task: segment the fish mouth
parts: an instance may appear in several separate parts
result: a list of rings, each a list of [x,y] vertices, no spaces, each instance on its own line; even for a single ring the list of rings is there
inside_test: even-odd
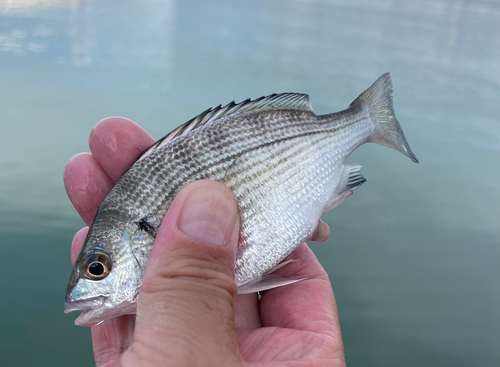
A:
[[[101,318],[101,314],[100,310],[92,309],[86,309],[88,310],[83,310],[80,316],[79,315],[75,321],[75,325],[82,326],[90,327],[95,326],[99,324],[105,320]]]
[[[106,319],[117,317],[122,315],[135,314],[136,310],[136,300],[127,301],[120,303],[119,307],[113,307],[103,301],[105,301],[105,296],[99,296],[94,298],[78,301],[66,301],[64,311],[66,314],[74,311],[82,311],[80,316],[75,320],[75,325],[89,327],[98,325]]]
[[[87,312],[92,309],[94,309],[102,305],[104,301],[104,296],[99,296],[88,299],[76,301],[66,301],[64,308],[64,313],[67,314],[74,311],[82,311]]]

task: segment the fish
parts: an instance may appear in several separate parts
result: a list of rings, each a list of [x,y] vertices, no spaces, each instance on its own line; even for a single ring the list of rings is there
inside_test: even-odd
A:
[[[366,181],[359,165],[345,165],[344,160],[363,143],[376,143],[395,149],[418,164],[418,159],[412,151],[394,113],[391,76],[387,72],[342,111],[323,115],[314,114],[308,94],[282,93],[208,109],[171,132],[144,151],[116,183],[100,205],[78,257],[74,264],[66,292],[65,312],[83,311],[74,323],[83,326],[95,325],[109,318],[135,313],[137,300],[146,266],[160,225],[170,205],[179,191],[194,180],[207,179],[221,182],[231,190],[237,200],[241,225],[235,265],[235,282],[240,294],[257,292],[291,284],[302,279],[284,279],[272,272],[287,263],[282,261],[302,243],[312,238],[322,215],[336,207]]]

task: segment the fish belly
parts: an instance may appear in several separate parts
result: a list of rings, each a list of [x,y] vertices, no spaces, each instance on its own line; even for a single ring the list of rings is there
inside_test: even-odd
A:
[[[322,133],[295,138],[264,146],[240,156],[227,171],[224,182],[232,191],[237,199],[240,208],[241,222],[239,245],[237,253],[235,282],[239,286],[260,278],[264,273],[279,263],[304,241],[311,237],[322,214],[328,209],[335,197],[335,190],[339,183],[343,169],[343,161],[347,156],[346,151],[331,133]]]

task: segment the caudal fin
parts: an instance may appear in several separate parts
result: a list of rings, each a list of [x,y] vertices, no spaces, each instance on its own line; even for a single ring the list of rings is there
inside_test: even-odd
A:
[[[371,86],[358,97],[351,105],[362,105],[366,106],[370,114],[371,119],[376,127],[370,141],[393,148],[407,156],[415,163],[419,162],[417,158],[410,148],[408,143],[393,110],[392,93],[392,84],[389,73],[385,73]]]

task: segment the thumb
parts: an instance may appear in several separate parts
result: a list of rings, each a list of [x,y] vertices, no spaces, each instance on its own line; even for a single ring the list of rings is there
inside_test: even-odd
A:
[[[227,366],[244,365],[238,349],[234,322],[234,300],[237,290],[234,280],[234,265],[239,232],[239,217],[236,201],[231,192],[223,185],[214,181],[202,180],[189,185],[179,193],[168,210],[157,236],[143,280],[137,306],[137,316],[133,342],[122,358],[122,366]]]

